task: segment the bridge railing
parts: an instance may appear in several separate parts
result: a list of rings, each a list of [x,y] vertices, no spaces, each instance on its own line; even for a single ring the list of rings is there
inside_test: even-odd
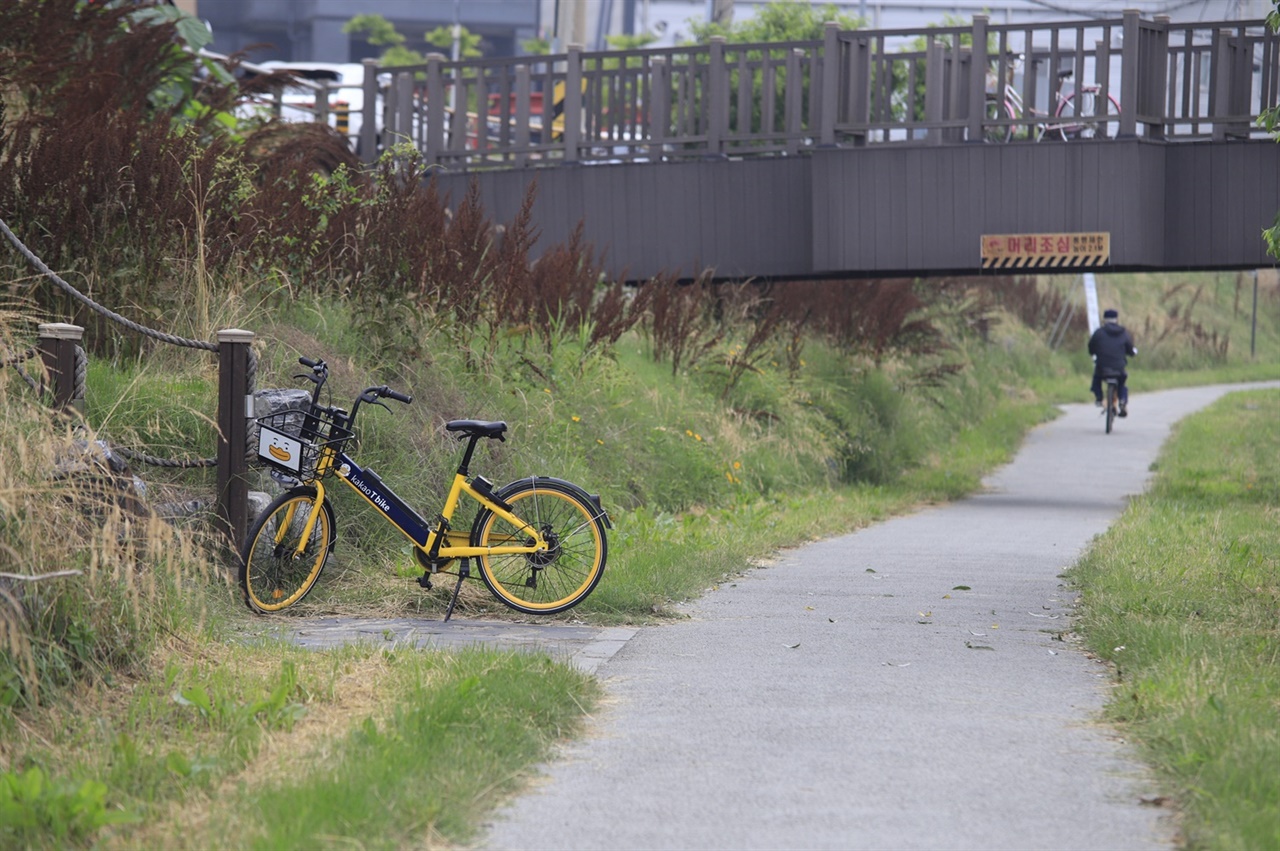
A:
[[[459,169],[557,164],[796,154],[818,146],[913,145],[1048,139],[1092,116],[1102,138],[1143,137],[1173,141],[1261,136],[1257,114],[1280,103],[1280,38],[1258,21],[1182,24],[1126,12],[1122,18],[1032,25],[990,25],[985,16],[975,16],[972,25],[921,30],[841,30],[829,23],[821,41],[738,44],[716,37],[705,45],[590,53],[573,46],[565,54],[457,61],[433,53],[424,65],[385,67],[366,61],[366,91],[390,74],[383,121],[376,120],[377,98],[365,96],[364,132],[384,125],[382,147],[410,141],[429,162]],[[366,139],[366,158],[376,155],[372,139]]]

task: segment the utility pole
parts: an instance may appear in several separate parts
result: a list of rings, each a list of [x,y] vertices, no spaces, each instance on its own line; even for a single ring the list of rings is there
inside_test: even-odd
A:
[[[734,0],[708,0],[708,19],[709,23],[715,23],[723,25],[727,27],[732,23],[734,8]]]

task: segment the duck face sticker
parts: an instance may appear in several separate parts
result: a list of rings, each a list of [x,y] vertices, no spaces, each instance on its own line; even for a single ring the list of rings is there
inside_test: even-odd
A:
[[[258,452],[259,456],[273,464],[296,472],[300,471],[301,453],[302,447],[298,440],[263,426],[260,430]]]

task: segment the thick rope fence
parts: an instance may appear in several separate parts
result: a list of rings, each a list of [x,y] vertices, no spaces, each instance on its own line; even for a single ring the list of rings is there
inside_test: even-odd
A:
[[[17,237],[4,221],[0,218],[0,232],[40,275],[49,280],[74,300],[88,309],[135,333],[170,345],[212,352],[221,358],[224,345],[231,351],[243,351],[245,368],[241,376],[233,375],[224,367],[219,384],[219,409],[237,407],[243,414],[245,399],[251,395],[256,384],[257,358],[248,342],[253,335],[238,331],[219,332],[219,343],[182,337],[147,327],[101,305],[72,286],[51,269]],[[222,430],[230,433],[220,435],[219,455],[209,458],[164,458],[141,451],[115,446],[114,451],[130,461],[158,467],[185,469],[218,467],[219,510],[234,543],[243,534],[245,523],[244,510],[243,457],[235,461],[236,451],[228,448],[243,446],[246,436],[244,425],[232,416],[226,423],[220,414],[219,420]],[[88,360],[83,348],[75,344],[73,363],[64,362],[61,374],[71,376],[70,400],[84,400]],[[32,389],[41,392],[43,386],[27,373],[22,364],[43,353],[38,344],[20,353],[0,355],[0,368],[13,366]],[[73,326],[42,326],[42,336],[46,327],[73,328],[78,341],[80,330]]]
[[[220,349],[216,343],[186,338],[153,329],[129,319],[99,304],[79,291],[54,272],[16,236],[4,221],[0,218],[0,231],[19,253],[38,271],[71,297],[91,310],[139,334],[172,345],[210,351],[216,355]],[[186,469],[214,467],[217,463],[217,457],[190,459],[169,459],[117,446],[114,450],[131,461],[159,467]],[[73,398],[81,399],[85,397],[85,384],[87,372],[87,354],[77,345],[73,392]],[[21,354],[0,359],[0,367],[17,366],[39,354],[38,346],[33,346]],[[247,384],[251,388],[256,385],[256,357],[250,349],[249,374]],[[20,368],[19,372],[33,390],[38,388],[37,381]]]

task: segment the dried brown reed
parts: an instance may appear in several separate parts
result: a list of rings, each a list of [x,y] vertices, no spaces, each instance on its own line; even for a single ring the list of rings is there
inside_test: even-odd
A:
[[[122,484],[132,484],[107,468],[92,434],[77,417],[53,412],[10,369],[0,371],[0,394],[4,399],[0,421],[0,706],[36,705],[50,691],[84,679],[105,678],[142,660],[156,630],[172,625],[177,608],[169,604],[185,579],[206,573],[208,560],[199,554],[199,542],[157,518]],[[6,334],[10,322],[0,316]]]

